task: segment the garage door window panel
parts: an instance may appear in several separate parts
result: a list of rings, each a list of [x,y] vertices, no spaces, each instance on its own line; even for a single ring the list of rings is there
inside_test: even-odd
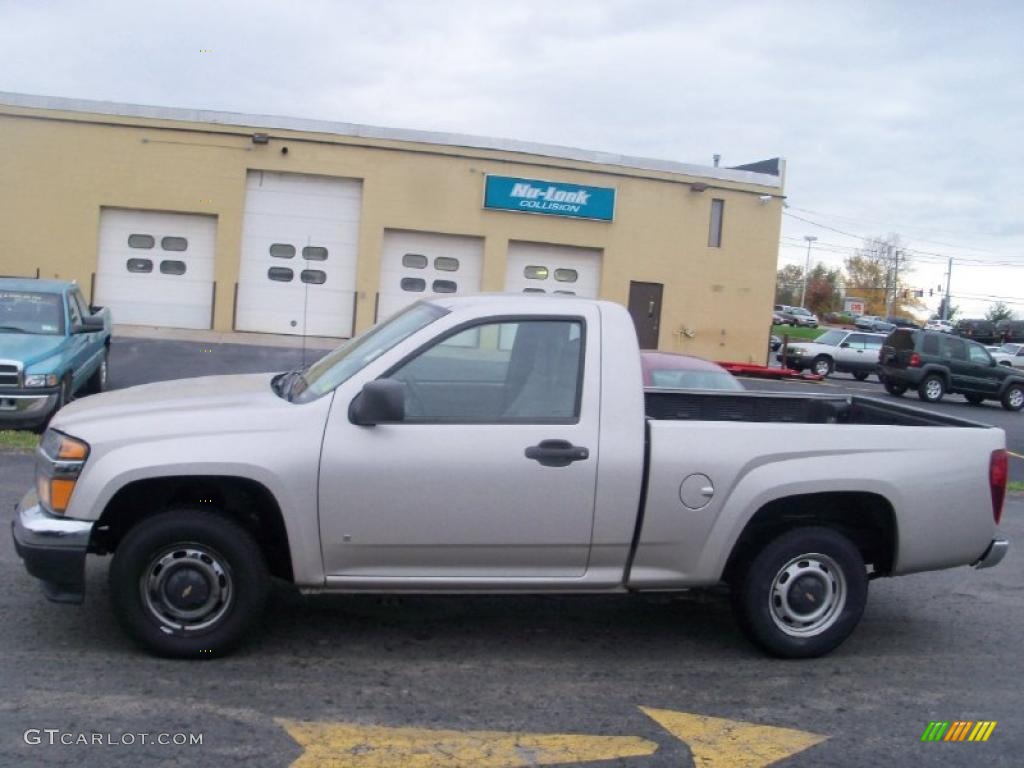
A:
[[[524,320],[512,322],[477,324],[456,332],[425,350],[390,374],[390,378],[403,382],[406,387],[406,421],[410,423],[576,423],[579,415],[583,362],[583,324],[581,320]]]
[[[524,275],[527,279],[540,280],[546,280],[549,275],[549,270],[546,266],[531,265],[524,267]]]
[[[409,292],[423,292],[426,288],[426,281],[421,278],[403,278],[401,281],[401,290]]]
[[[162,274],[178,276],[186,273],[187,268],[185,262],[178,260],[163,260],[160,264],[160,271]]]
[[[175,236],[166,236],[161,239],[161,248],[166,251],[179,252],[187,251],[188,246],[187,238]]]
[[[153,270],[153,263],[151,259],[137,258],[129,258],[126,263],[126,268],[129,273],[151,273]]]
[[[559,268],[554,271],[554,277],[556,281],[560,282],[575,283],[578,278],[578,273],[576,269]]]
[[[315,285],[320,285],[326,283],[326,273],[321,270],[312,270],[308,269],[302,271],[300,274],[300,280],[304,283]]]
[[[275,258],[290,259],[295,256],[296,250],[294,246],[289,244],[275,243],[270,246],[269,251],[270,255]]]
[[[460,264],[458,259],[451,257],[437,257],[434,261],[434,268],[439,271],[453,272],[458,271]]]
[[[268,269],[268,278],[273,281],[278,282],[292,282],[294,275],[293,269],[282,267],[272,267]]]
[[[422,269],[426,268],[429,262],[426,256],[422,254],[406,253],[402,259],[402,265],[407,268]]]
[[[432,291],[437,294],[450,293],[457,293],[457,285],[454,281],[448,280],[434,280],[432,284]]]
[[[155,245],[155,240],[152,235],[144,234],[131,234],[128,238],[128,246],[137,249],[152,249]]]
[[[328,257],[328,248],[317,246],[307,246],[303,248],[302,254],[304,259],[308,261],[326,261]]]

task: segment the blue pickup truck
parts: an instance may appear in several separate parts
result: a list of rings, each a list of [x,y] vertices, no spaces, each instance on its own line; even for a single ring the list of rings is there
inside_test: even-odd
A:
[[[0,428],[23,428],[42,429],[53,414],[81,391],[98,392],[106,388],[111,325],[109,310],[89,306],[76,283],[41,279],[0,278]]]

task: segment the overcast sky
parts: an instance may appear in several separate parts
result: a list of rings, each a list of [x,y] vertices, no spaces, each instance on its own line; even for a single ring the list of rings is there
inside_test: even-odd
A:
[[[687,2],[669,0],[520,2],[377,0],[373,2],[294,0],[219,2],[0,0],[0,90],[158,105],[283,115],[504,137],[705,164],[718,152],[726,166],[781,155],[789,161],[780,263],[803,261],[807,233],[819,237],[812,257],[837,266],[862,236],[898,233],[913,252],[913,284],[926,289],[944,283],[945,256],[954,256],[953,297],[971,315],[983,312],[988,302],[967,297],[1007,296],[1024,317],[1024,39],[1024,2]]]

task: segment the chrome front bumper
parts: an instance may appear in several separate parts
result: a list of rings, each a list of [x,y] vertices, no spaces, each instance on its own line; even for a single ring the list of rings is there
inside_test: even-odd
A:
[[[43,392],[28,394],[0,393],[0,425],[7,426],[12,426],[42,423],[53,412],[58,400],[58,391],[44,391]]]
[[[999,564],[1003,559],[1007,553],[1009,548],[1009,543],[1008,539],[1001,537],[994,538],[989,546],[979,559],[973,566],[978,569],[990,568]]]
[[[12,525],[12,533],[16,550],[30,574],[41,580],[44,592],[49,599],[56,602],[79,603],[84,599],[84,564],[94,524],[88,521],[68,519],[50,514],[40,506],[34,491],[27,494],[18,505]]]

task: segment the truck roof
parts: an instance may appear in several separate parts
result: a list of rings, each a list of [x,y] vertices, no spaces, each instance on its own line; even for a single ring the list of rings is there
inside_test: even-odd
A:
[[[511,312],[520,311],[524,308],[534,311],[545,303],[549,303],[552,311],[560,311],[577,304],[621,306],[608,301],[563,294],[507,293],[481,293],[477,294],[453,295],[437,295],[423,300],[446,309],[464,308],[476,306],[484,306],[503,309]]]
[[[0,289],[18,291],[30,291],[40,293],[48,293],[59,294],[63,293],[71,287],[73,283],[66,281],[47,279],[8,277],[0,277]]]

